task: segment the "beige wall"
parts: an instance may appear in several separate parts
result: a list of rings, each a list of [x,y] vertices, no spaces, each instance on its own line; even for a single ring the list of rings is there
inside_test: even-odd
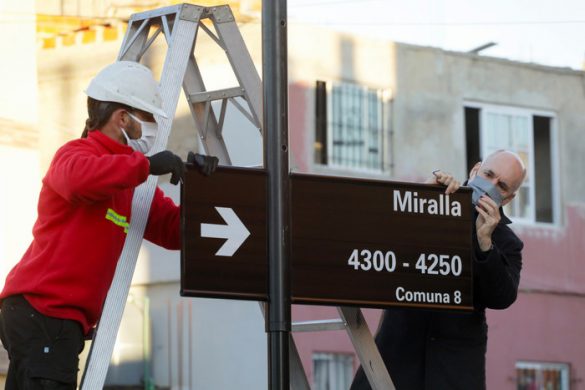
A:
[[[32,227],[36,217],[36,203],[40,187],[39,158],[37,151],[32,149],[13,147],[0,144],[0,177],[2,181],[0,189],[0,290],[3,286],[6,276],[14,264],[18,261],[29,245],[32,237]],[[4,388],[2,375],[6,372],[8,365],[7,352],[0,346],[0,388]]]
[[[585,128],[585,72],[515,62],[460,53],[447,52],[432,48],[402,45],[397,45],[396,87],[393,111],[394,117],[395,143],[401,147],[394,150],[400,175],[413,176],[422,175],[440,167],[450,170],[459,177],[466,177],[464,113],[463,109],[465,101],[471,101],[553,112],[559,118],[557,129],[558,150],[553,151],[553,158],[558,158],[559,166],[555,174],[560,180],[562,207],[573,202],[584,202],[585,180],[575,180],[585,163],[583,136]],[[424,158],[412,159],[410,154],[413,149]]]
[[[305,171],[330,175],[361,176],[387,179],[391,173],[390,165],[386,166],[383,172],[354,171],[338,168],[324,167],[314,163],[315,124],[315,85],[317,80],[324,81],[329,85],[336,82],[348,82],[376,89],[384,89],[390,97],[395,93],[396,79],[393,70],[395,66],[395,47],[392,42],[342,34],[313,26],[295,23],[289,27],[288,33],[289,77],[289,136],[291,145],[291,169],[297,171]],[[386,137],[385,154],[385,162],[390,160],[390,139]],[[392,125],[387,123],[388,129]]]
[[[21,0],[17,1],[5,0],[0,0],[0,45],[1,61],[0,84],[4,93],[0,93],[0,118],[4,118],[34,124],[37,120],[37,88],[36,72],[37,64],[35,55],[36,41],[36,20],[34,4],[34,0]]]

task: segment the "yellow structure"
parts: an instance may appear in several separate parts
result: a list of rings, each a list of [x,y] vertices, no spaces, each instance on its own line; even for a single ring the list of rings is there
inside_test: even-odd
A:
[[[229,4],[237,21],[245,23],[259,20],[261,8],[261,0],[253,0],[226,1],[218,0],[188,1],[169,0],[171,1],[141,1],[133,2],[127,6],[111,6],[105,8],[106,13],[101,15],[84,16],[61,14],[39,13],[36,18],[37,22],[37,37],[40,48],[47,49],[78,44],[86,44],[103,41],[114,41],[122,38],[125,32],[126,22],[131,14],[156,8],[184,3],[189,3],[204,6],[209,6]]]

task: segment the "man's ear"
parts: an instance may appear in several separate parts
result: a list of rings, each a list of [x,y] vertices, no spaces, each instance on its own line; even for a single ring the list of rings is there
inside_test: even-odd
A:
[[[476,163],[470,171],[469,174],[469,178],[471,179],[476,176],[478,172],[482,162],[480,161]]]
[[[129,123],[129,119],[127,113],[126,115],[126,110],[119,108],[121,109],[117,109],[111,114],[110,121],[118,127],[121,127],[126,128]]]
[[[118,119],[123,127],[128,127],[131,121],[127,111],[123,109],[119,109],[121,110],[117,110]]]

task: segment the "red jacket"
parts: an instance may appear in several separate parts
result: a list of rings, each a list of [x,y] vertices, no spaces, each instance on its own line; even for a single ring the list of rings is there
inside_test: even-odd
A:
[[[91,131],[87,139],[77,139],[66,144],[58,150],[44,179],[38,203],[38,217],[33,229],[33,241],[21,260],[8,275],[0,299],[11,295],[22,294],[35,309],[48,316],[79,321],[85,334],[96,324],[115,271],[116,265],[124,244],[131,218],[131,205],[134,188],[146,180],[149,173],[149,163],[145,156],[97,131]],[[180,249],[180,209],[158,187],[155,192],[145,232],[145,239],[169,249]]]

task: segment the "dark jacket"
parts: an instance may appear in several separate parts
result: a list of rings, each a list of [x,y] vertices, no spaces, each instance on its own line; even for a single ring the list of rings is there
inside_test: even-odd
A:
[[[521,254],[523,243],[507,225],[511,222],[501,211],[502,218],[492,235],[493,250],[483,253],[479,248],[475,234],[473,238],[474,252],[473,272],[474,276],[474,311],[470,313],[462,313],[408,309],[389,309],[384,311],[382,320],[376,336],[376,342],[394,384],[398,390],[466,390],[485,389],[485,357],[487,341],[487,325],[485,315],[485,308],[496,309],[506,309],[516,300],[522,263]],[[359,368],[350,390],[360,390],[371,389],[363,370]]]

